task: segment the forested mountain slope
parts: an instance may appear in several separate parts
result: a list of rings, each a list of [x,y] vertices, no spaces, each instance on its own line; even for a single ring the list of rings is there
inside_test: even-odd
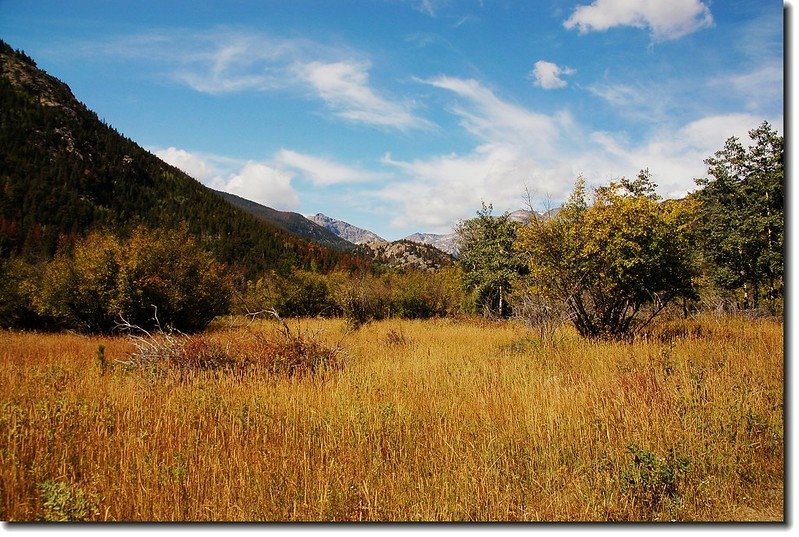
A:
[[[240,267],[248,274],[299,267],[325,271],[335,267],[364,263],[350,255],[298,238],[232,205],[188,175],[162,161],[100,120],[97,115],[76,99],[67,85],[39,69],[31,58],[0,41],[0,257],[23,255],[32,260],[50,258],[61,241],[84,235],[91,229],[107,228],[123,234],[139,224],[154,228],[185,226],[223,262]]]
[[[326,228],[315,223],[299,213],[277,210],[229,193],[218,191],[214,191],[220,196],[231,204],[243,210],[259,219],[295,235],[340,251],[351,251],[355,248],[354,244],[340,237]]]

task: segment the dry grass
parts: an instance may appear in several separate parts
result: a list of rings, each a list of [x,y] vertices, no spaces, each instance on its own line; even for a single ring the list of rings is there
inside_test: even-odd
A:
[[[97,349],[102,343],[107,363],[124,360],[135,350],[130,339],[0,332],[0,518],[5,520],[68,519],[105,520],[570,520],[784,520],[783,326],[780,322],[707,318],[635,344],[589,344],[565,328],[546,346],[519,326],[447,321],[380,321],[351,332],[338,320],[304,320],[301,327],[332,347],[340,343],[347,351],[346,368],[326,375],[287,376],[198,369],[176,376],[153,376],[119,367],[101,369]],[[238,349],[251,343],[253,333],[273,330],[276,323],[229,321],[202,335],[213,348]]]

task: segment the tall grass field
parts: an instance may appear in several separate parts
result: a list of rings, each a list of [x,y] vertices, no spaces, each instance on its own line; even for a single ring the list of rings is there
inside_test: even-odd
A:
[[[198,337],[176,336],[175,357],[146,355],[145,347],[162,336],[112,336],[0,332],[0,517],[4,520],[183,521],[784,521],[784,358],[782,321],[706,316],[661,324],[650,336],[631,343],[587,342],[565,326],[544,342],[520,325],[473,320],[379,321],[352,330],[341,320],[306,319],[282,325],[270,320],[225,319]],[[262,353],[276,352],[280,336],[324,358],[315,369],[277,363]]]

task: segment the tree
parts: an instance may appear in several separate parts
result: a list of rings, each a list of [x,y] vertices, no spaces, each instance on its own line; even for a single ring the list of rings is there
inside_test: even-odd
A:
[[[536,218],[519,230],[515,248],[526,259],[529,270],[529,286],[546,301],[565,305],[576,328],[582,336],[592,339],[621,339],[630,337],[645,326],[676,297],[694,297],[692,256],[678,205],[661,203],[654,194],[654,185],[648,172],[644,169],[635,181],[624,181],[595,189],[593,203],[588,205],[584,180],[579,178],[570,199],[555,217],[547,220]]]
[[[38,314],[54,319],[61,327],[91,332],[109,332],[123,318],[132,324],[147,328],[153,327],[156,313],[161,324],[183,331],[194,331],[204,329],[215,316],[227,312],[231,290],[224,268],[185,231],[153,231],[138,227],[130,238],[123,241],[112,235],[96,230],[70,248],[65,247],[45,266],[37,295],[34,301]]]
[[[141,326],[151,326],[155,312],[160,322],[182,331],[196,331],[204,329],[215,317],[228,311],[231,293],[231,287],[224,267],[191,236],[185,228],[175,231],[160,230],[150,231],[143,228],[137,228],[125,245],[125,257],[121,259],[117,285],[116,309],[131,323]]]
[[[506,298],[512,289],[513,283],[524,268],[524,264],[513,246],[516,236],[517,225],[510,219],[508,213],[498,217],[491,216],[492,206],[483,203],[477,217],[461,222],[457,229],[459,249],[459,263],[463,271],[463,285],[466,290],[474,293],[475,305],[486,314],[502,316],[506,316],[511,312]]]
[[[712,280],[721,288],[741,293],[741,303],[744,309],[757,308],[764,289],[766,299],[773,301],[783,294],[784,259],[784,139],[765,122],[748,133],[754,144],[746,149],[736,137],[729,138],[722,149],[706,160],[708,177],[695,180],[703,188],[696,193],[699,204],[697,235]]]

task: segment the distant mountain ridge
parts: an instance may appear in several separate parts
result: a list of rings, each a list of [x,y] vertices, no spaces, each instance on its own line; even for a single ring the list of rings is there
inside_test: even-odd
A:
[[[306,217],[313,222],[324,227],[337,236],[354,244],[361,245],[372,243],[385,244],[394,244],[398,242],[407,241],[418,244],[431,246],[448,255],[457,258],[459,253],[457,233],[440,234],[417,232],[397,241],[389,242],[371,231],[354,226],[344,221],[332,218],[320,213],[314,216]],[[542,213],[521,209],[508,213],[510,220],[523,224],[528,222],[532,217],[551,218],[560,210],[556,208]]]
[[[358,246],[356,252],[368,258],[377,263],[397,268],[413,268],[433,271],[444,267],[453,265],[455,259],[450,255],[431,245],[401,239],[393,242],[370,242]]]
[[[443,234],[421,233],[415,233],[404,238],[406,240],[413,242],[432,246],[452,256],[457,257],[459,251],[457,241],[457,233]]]
[[[305,217],[314,223],[328,230],[337,236],[353,244],[358,245],[366,244],[372,242],[379,242],[384,243],[389,242],[371,231],[355,226],[344,221],[332,218],[321,213],[315,215]]]
[[[298,213],[277,210],[229,193],[220,191],[213,191],[234,206],[238,207],[259,219],[276,226],[290,233],[340,251],[352,251],[356,247],[353,243],[339,236],[335,233]]]

